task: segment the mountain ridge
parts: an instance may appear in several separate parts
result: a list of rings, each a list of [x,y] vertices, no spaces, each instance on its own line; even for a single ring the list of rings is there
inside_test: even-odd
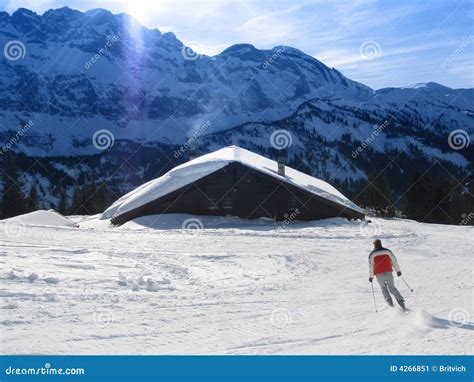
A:
[[[310,174],[329,180],[351,184],[366,179],[375,168],[383,168],[395,157],[405,164],[422,163],[427,166],[438,162],[454,176],[463,179],[472,169],[473,155],[467,149],[453,150],[448,139],[452,131],[463,130],[466,140],[474,136],[474,89],[454,89],[432,82],[403,87],[388,87],[375,90],[346,76],[296,48],[278,45],[270,49],[258,49],[249,43],[234,44],[215,56],[201,55],[181,43],[172,32],[165,33],[139,25],[132,17],[99,9],[82,12],[66,8],[46,11],[42,16],[22,8],[12,14],[0,13],[0,44],[5,47],[8,42],[20,41],[25,50],[23,58],[13,60],[3,55],[0,61],[0,139],[8,143],[29,120],[35,122],[11,148],[11,153],[21,155],[20,167],[25,173],[25,190],[37,187],[44,200],[58,203],[56,179],[66,179],[63,188],[71,198],[75,180],[80,174],[95,173],[94,182],[109,181],[116,196],[186,160],[186,153],[174,159],[172,154],[182,145],[197,139],[203,153],[232,143],[270,157],[275,154],[271,138],[276,130],[285,130],[291,137],[290,163]],[[110,132],[113,145],[105,150],[94,145],[93,138],[98,130]],[[391,181],[392,190],[401,190],[404,170],[394,168]],[[141,159],[133,162],[133,169],[115,171],[114,167],[134,155]],[[355,159],[352,153],[364,145],[377,129],[381,131]],[[48,170],[31,168],[29,158],[45,158],[39,162]],[[73,163],[74,158],[81,158],[81,166]]]
[[[77,15],[77,17],[99,13],[118,18],[126,18],[135,20],[136,25],[140,23],[127,13],[119,13],[115,14],[103,8],[96,8],[90,9],[84,12],[65,6],[60,8],[50,9],[41,14],[39,14],[26,8],[21,7],[12,13],[4,11],[0,11],[0,22],[2,18],[12,18],[26,14],[37,18],[54,16]],[[220,55],[225,52],[241,46],[247,46],[255,49],[259,51],[273,51],[282,47],[301,53],[317,61],[322,64],[323,63],[316,58],[307,54],[299,49],[290,46],[282,45],[277,45],[271,48],[261,49],[257,48],[252,44],[244,42],[240,43],[235,43],[227,47],[221,52],[214,55],[208,55],[198,52],[197,53],[202,56],[215,57]],[[429,81],[410,85],[398,86],[388,86],[372,90],[376,91],[384,89],[399,89],[410,88],[411,86],[431,84],[438,85],[451,90],[474,89],[474,88],[453,88],[433,81]],[[151,28],[143,26],[140,27],[153,31],[157,31],[161,35],[165,35],[174,36],[180,42],[181,42],[172,31],[162,33],[157,27]],[[334,67],[330,69],[338,70]]]

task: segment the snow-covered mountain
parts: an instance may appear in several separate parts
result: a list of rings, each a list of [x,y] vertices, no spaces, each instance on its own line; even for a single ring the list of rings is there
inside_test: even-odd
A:
[[[184,46],[173,34],[145,28],[125,14],[115,15],[101,8],[82,13],[65,7],[39,15],[22,8],[12,14],[0,13],[0,44],[5,49],[0,61],[0,139],[9,143],[23,127],[22,139],[15,140],[12,150],[22,153],[25,176],[28,182],[35,179],[43,186],[43,194],[57,201],[51,186],[53,178],[66,179],[64,187],[69,187],[79,174],[93,171],[97,179],[110,181],[112,177],[120,183],[118,194],[128,191],[130,187],[159,174],[178,162],[186,160],[186,156],[172,157],[177,148],[198,132],[201,150],[208,151],[233,143],[271,156],[270,135],[278,128],[291,133],[290,159],[308,172],[326,179],[355,180],[367,177],[375,159],[382,169],[393,153],[407,163],[414,159],[423,162],[442,161],[455,175],[469,172],[474,157],[466,150],[452,150],[447,143],[450,131],[460,129],[472,137],[474,133],[474,89],[451,89],[435,83],[418,84],[410,87],[374,90],[345,76],[303,52],[287,46],[278,46],[268,50],[260,50],[249,44],[233,45],[214,57],[199,54]],[[92,136],[99,129],[110,130],[116,143],[105,152],[94,147]],[[11,41],[20,41],[20,58],[5,48]],[[44,157],[41,170],[27,165],[30,157]],[[356,150],[372,137],[373,142],[360,153]],[[134,167],[123,169],[124,159]],[[380,130],[374,139],[375,125]]]
[[[4,12],[0,18],[1,41],[2,46],[14,38],[25,44],[26,56],[22,59],[14,62],[3,57],[1,65],[2,80],[0,98],[2,109],[10,112],[3,116],[5,125],[16,126],[14,117],[20,114],[37,114],[44,122],[40,129],[42,135],[49,132],[57,143],[52,152],[46,147],[35,147],[38,155],[70,153],[70,146],[62,144],[69,138],[90,139],[91,134],[100,126],[112,129],[117,138],[144,139],[153,134],[153,140],[181,142],[184,136],[203,121],[212,120],[210,132],[229,128],[248,121],[274,120],[291,114],[298,105],[309,99],[322,96],[343,96],[357,99],[369,97],[372,92],[368,87],[348,79],[336,70],[293,48],[282,46],[263,51],[248,44],[233,45],[215,57],[200,56],[185,47],[172,33],[161,34],[157,29],[150,30],[138,25],[127,15],[114,15],[107,11],[99,9],[84,13],[64,8],[40,16],[22,8],[10,16]],[[74,125],[72,134],[58,136],[58,131]],[[102,56],[101,49],[107,50]]]

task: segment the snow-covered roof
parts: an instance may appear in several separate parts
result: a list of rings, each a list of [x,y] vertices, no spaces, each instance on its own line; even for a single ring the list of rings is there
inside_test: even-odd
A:
[[[174,168],[159,178],[150,181],[123,196],[102,213],[101,219],[109,219],[130,211],[179,189],[223,168],[233,162],[238,162],[246,166],[300,188],[320,197],[324,198],[358,212],[363,213],[361,209],[328,183],[287,166],[285,170],[285,176],[279,175],[277,171],[277,162],[237,146],[229,146],[216,151],[199,157]]]

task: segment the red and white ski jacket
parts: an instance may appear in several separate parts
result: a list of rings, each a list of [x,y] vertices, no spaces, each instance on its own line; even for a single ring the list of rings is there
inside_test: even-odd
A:
[[[372,251],[369,256],[369,263],[370,277],[372,278],[378,274],[386,272],[393,272],[394,268],[396,272],[400,272],[400,268],[397,260],[394,254],[388,249],[381,247]]]

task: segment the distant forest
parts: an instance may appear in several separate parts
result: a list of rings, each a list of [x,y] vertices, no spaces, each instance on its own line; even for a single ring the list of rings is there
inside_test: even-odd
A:
[[[46,193],[41,184],[34,180],[29,182],[23,171],[33,163],[41,162],[38,168],[48,171],[48,166],[57,162],[59,158],[33,158],[9,152],[1,157],[2,172],[1,181],[1,196],[0,215],[2,219],[37,210],[52,208],[65,215],[89,215],[101,213],[118,198],[135,187],[166,172],[178,163],[169,163],[155,166],[161,170],[157,173],[152,170],[139,174],[131,172],[125,176],[122,172],[116,176],[109,176],[100,165],[100,155],[87,157],[90,167],[95,168],[92,174],[85,171],[74,177],[55,176],[51,179],[58,182],[48,192],[54,197],[54,201],[44,198]],[[367,180],[351,181],[330,181],[333,185],[370,215],[388,217],[404,217],[422,222],[462,225],[474,225],[473,182],[469,179],[460,182],[445,175],[442,168],[415,166],[404,178],[402,184],[394,184],[394,180],[384,172],[375,172],[370,174]],[[162,163],[169,157],[169,153],[163,153]],[[124,190],[124,182],[128,184]]]

